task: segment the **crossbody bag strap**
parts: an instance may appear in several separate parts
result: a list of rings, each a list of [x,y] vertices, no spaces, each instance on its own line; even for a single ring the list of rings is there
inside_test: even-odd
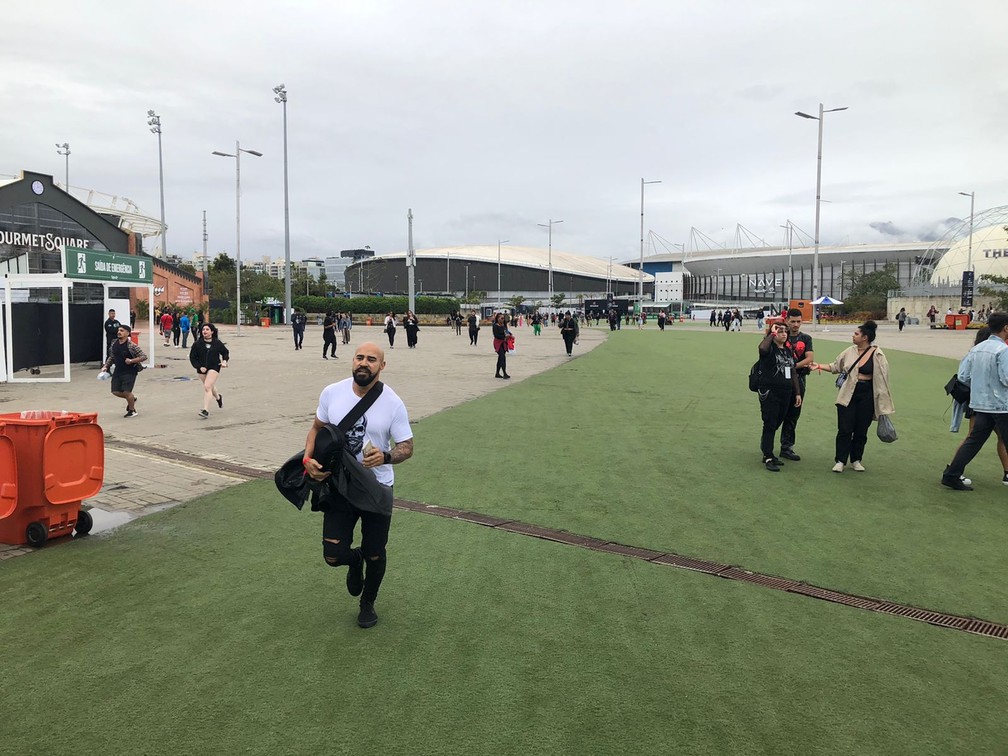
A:
[[[872,351],[876,349],[875,347],[869,347],[865,352],[861,354],[852,366],[844,372],[848,375],[850,375]]]
[[[336,426],[344,434],[350,430],[353,426],[366,412],[375,402],[382,393],[384,386],[382,382],[378,381],[355,405],[350,411]]]

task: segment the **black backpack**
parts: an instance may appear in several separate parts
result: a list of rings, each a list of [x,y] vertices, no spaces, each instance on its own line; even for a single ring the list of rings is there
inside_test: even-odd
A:
[[[760,362],[758,359],[750,369],[749,376],[749,391],[758,392],[760,380],[762,377],[762,371],[760,367]]]

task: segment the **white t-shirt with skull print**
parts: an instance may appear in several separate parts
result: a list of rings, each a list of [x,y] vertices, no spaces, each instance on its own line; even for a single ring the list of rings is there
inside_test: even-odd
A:
[[[365,442],[370,439],[372,445],[382,451],[390,451],[395,443],[407,440],[413,437],[405,405],[399,396],[386,384],[380,396],[361,418],[346,434],[347,450],[362,461]],[[316,414],[320,422],[338,424],[360,400],[353,390],[353,378],[348,378],[323,389]],[[380,465],[372,469],[379,483],[389,486],[393,486],[394,476],[392,465]]]

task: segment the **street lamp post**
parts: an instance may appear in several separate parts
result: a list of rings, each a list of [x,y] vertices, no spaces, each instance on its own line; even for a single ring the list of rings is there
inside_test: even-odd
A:
[[[469,283],[468,285],[469,277],[469,270],[470,264],[466,262],[465,266],[465,282],[464,280],[465,297],[468,297],[469,291]]]
[[[552,225],[564,222],[563,220],[557,220],[549,219],[548,224],[536,224],[540,226],[548,228],[548,290],[550,299],[552,300],[553,292],[553,275],[551,249],[551,245]]]
[[[70,145],[66,142],[62,144],[56,143],[58,155],[65,157],[65,189],[68,194],[69,192],[69,165]]]
[[[500,309],[502,299],[501,288],[501,245],[504,243],[509,243],[509,240],[498,240],[497,247],[498,245],[497,265],[498,309]]]
[[[643,296],[644,274],[643,267],[644,253],[644,225],[645,191],[645,186],[651,184],[660,184],[660,180],[645,181],[642,176],[641,181],[641,225],[640,248],[639,292],[638,293],[639,307],[643,309]]]
[[[287,94],[284,84],[282,83],[272,89],[275,94],[275,101],[282,104],[283,112],[283,153],[284,175],[284,212],[285,234],[285,292],[285,300],[284,304],[286,323],[290,323],[292,314],[291,275],[290,244],[289,212],[288,167],[287,111]]]
[[[220,151],[213,151],[212,155],[234,158],[236,167],[236,327],[236,335],[241,336],[241,264],[240,241],[240,202],[241,198],[240,183],[240,156],[242,152],[261,158],[263,153],[253,150],[242,149],[238,140],[236,140],[235,154],[227,153]]]
[[[719,300],[720,278],[721,268],[716,268],[715,289],[715,310],[719,305]]]
[[[818,290],[819,272],[818,261],[820,238],[821,175],[824,113],[844,111],[848,109],[846,106],[824,110],[824,106],[820,102],[818,117],[799,111],[794,114],[804,119],[818,120],[818,143],[816,189],[814,254],[813,267],[812,296],[813,301],[818,298]]]
[[[156,114],[154,110],[148,110],[148,124],[152,133],[156,134],[158,138],[159,164],[160,204],[161,216],[162,258],[166,258],[167,254],[166,241],[166,231],[164,199],[163,161],[162,148],[162,131],[160,117]]]

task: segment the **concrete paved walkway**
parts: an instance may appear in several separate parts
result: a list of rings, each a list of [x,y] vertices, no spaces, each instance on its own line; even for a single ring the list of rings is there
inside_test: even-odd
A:
[[[92,507],[96,530],[273,472],[288,457],[302,448],[322,387],[350,376],[352,347],[369,339],[387,348],[383,380],[403,398],[413,421],[515,383],[567,360],[557,328],[545,328],[541,336],[533,337],[530,327],[517,331],[517,349],[507,362],[512,381],[494,379],[496,359],[488,325],[481,328],[478,346],[470,346],[466,328],[460,336],[447,327],[426,327],[420,330],[417,349],[407,349],[403,329],[398,329],[395,349],[388,349],[387,338],[379,327],[354,326],[351,344],[338,346],[336,359],[322,360],[321,329],[308,327],[303,349],[295,352],[289,328],[243,327],[239,338],[233,326],[221,326],[220,332],[232,356],[217,385],[224,401],[222,410],[212,407],[209,419],[201,419],[203,387],[188,360],[188,350],[162,347],[158,338],[151,364],[164,365],[143,371],[136,380],[137,417],[124,419],[125,402],[110,395],[109,383],[97,382],[98,364],[72,366],[71,383],[0,383],[0,414],[40,409],[97,412],[105,435],[105,482],[101,492],[85,503]],[[582,354],[604,341],[606,330],[584,329],[574,355]],[[0,560],[31,551],[26,547],[0,546]]]

